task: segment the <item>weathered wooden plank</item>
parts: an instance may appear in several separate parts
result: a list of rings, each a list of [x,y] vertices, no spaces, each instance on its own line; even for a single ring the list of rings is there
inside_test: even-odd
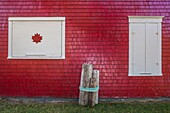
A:
[[[81,77],[80,86],[82,86],[84,88],[89,88],[90,80],[90,79],[92,76],[92,72],[93,68],[92,64],[86,64],[86,63],[82,65],[82,70]],[[89,93],[84,91],[81,91],[80,89],[79,100],[79,105],[83,105],[84,106],[88,104]]]
[[[97,76],[96,77],[96,86],[99,86],[99,74],[100,76],[99,70],[94,70],[94,72]],[[95,104],[98,104],[99,92],[98,90],[96,93],[96,99]]]
[[[97,84],[97,79],[96,81],[97,75],[96,71],[93,70],[92,76],[90,80],[90,84],[89,87],[92,88],[96,88]],[[89,92],[89,104],[92,108],[95,104],[96,102],[96,92]]]

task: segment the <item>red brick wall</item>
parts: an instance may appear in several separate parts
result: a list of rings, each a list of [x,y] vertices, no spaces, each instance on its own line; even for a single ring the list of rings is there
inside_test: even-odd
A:
[[[5,0],[1,0],[0,3],[0,95],[5,96],[43,96],[66,97],[78,97],[79,91],[79,85],[81,70],[81,65],[86,62],[94,64],[94,68],[100,70],[100,98],[123,97],[166,97],[170,96],[170,0],[149,1],[143,0],[93,0],[74,0],[69,2],[62,0],[28,0]],[[66,60],[7,60],[8,36],[8,17],[33,17],[31,16],[39,17],[37,16],[45,17],[62,16],[66,17]],[[162,37],[162,43],[163,77],[128,77],[128,20],[127,16],[164,16],[162,27],[163,28]]]

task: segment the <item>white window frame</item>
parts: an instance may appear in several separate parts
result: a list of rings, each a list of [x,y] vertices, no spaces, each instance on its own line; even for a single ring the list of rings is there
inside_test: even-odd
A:
[[[9,17],[8,20],[8,55],[7,59],[65,59],[65,17]],[[42,55],[35,57],[23,57],[25,56],[20,57],[16,57],[12,55],[12,47],[13,31],[13,22],[16,21],[30,21],[28,20],[35,21],[61,21],[61,33],[62,31],[61,36],[62,34],[61,39],[61,57],[56,56],[50,57],[52,56],[40,56]]]
[[[162,18],[165,16],[128,16],[129,20],[129,67],[128,76],[162,76]],[[133,66],[132,61],[133,61],[132,58],[133,55],[132,50],[132,35],[131,30],[132,32],[131,25],[133,23],[158,23],[158,37],[160,37],[158,43],[159,41],[159,50],[158,50],[160,54],[159,58],[160,68],[159,66],[160,70],[161,73],[153,74],[134,74],[132,70]]]

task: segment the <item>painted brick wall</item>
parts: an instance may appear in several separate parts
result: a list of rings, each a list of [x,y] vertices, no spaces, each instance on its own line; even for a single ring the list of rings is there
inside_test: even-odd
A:
[[[28,0],[5,0],[1,0],[0,3],[0,95],[5,96],[43,96],[66,97],[74,98],[79,96],[79,85],[81,70],[81,65],[86,62],[92,63],[94,64],[94,68],[100,70],[100,98],[135,97],[170,97],[170,1],[168,0],[124,0],[75,0],[71,1],[63,0]],[[62,16],[66,17],[66,60],[7,60],[8,36],[8,17],[45,17]],[[162,27],[163,30],[162,35],[162,47],[163,77],[128,77],[128,20],[127,16],[164,16]]]

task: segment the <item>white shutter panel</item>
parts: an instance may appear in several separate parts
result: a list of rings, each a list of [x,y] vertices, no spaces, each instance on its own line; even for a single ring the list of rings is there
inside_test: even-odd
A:
[[[54,21],[26,21],[28,22],[20,21],[14,21],[13,24],[13,42],[12,49],[13,47],[12,55],[14,56],[18,56],[22,57],[27,56],[33,56],[31,57],[38,56],[47,56],[51,57],[54,56],[61,57],[62,55],[62,42],[61,27],[61,23],[59,20],[58,22]],[[36,33],[40,34],[42,37],[42,38],[41,42],[37,44],[32,40],[32,36],[36,34]]]
[[[132,60],[133,74],[137,74],[144,73],[145,71],[145,24],[141,23],[134,23],[136,24],[132,24],[132,33],[131,31],[132,35]]]
[[[159,38],[161,38],[157,36],[159,36],[158,27],[158,23],[147,23],[146,26],[146,73],[157,74],[159,74],[160,69],[159,71],[160,64],[158,56],[160,56],[159,49]]]

